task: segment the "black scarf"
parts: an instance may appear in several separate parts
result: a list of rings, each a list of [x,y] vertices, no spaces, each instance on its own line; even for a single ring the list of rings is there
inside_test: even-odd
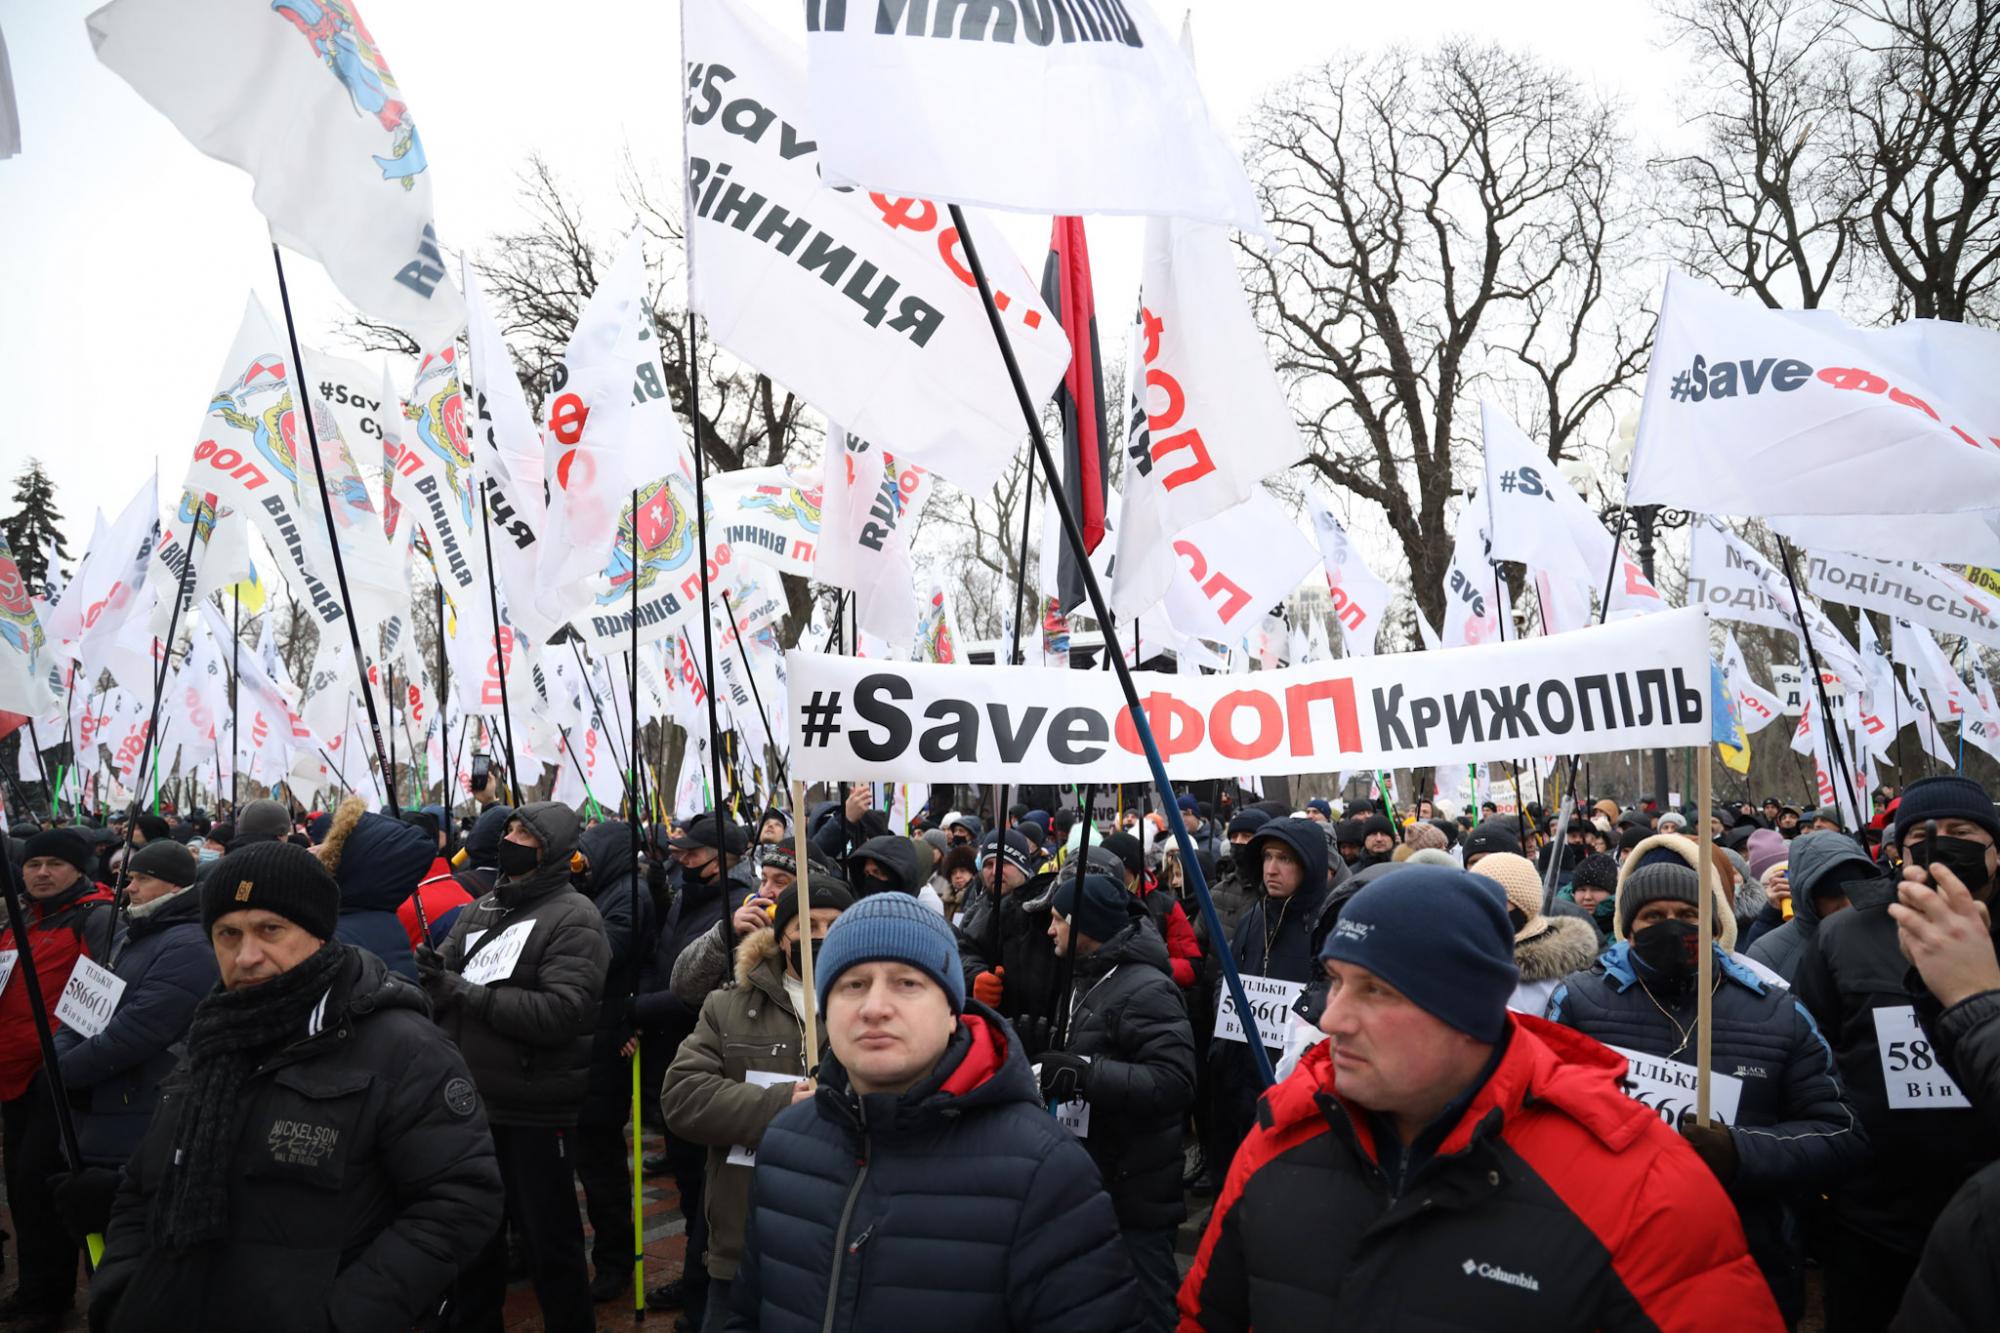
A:
[[[151,1229],[170,1251],[181,1252],[224,1236],[227,1224],[227,1192],[243,1111],[241,1088],[265,1057],[279,1047],[306,1038],[310,1016],[354,954],[352,947],[330,940],[312,956],[276,978],[242,991],[213,992],[197,1006],[186,1041],[184,1105],[174,1134],[172,1164],[152,1207]]]

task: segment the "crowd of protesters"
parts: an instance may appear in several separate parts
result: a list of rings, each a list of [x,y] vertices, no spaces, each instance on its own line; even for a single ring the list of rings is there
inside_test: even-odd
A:
[[[1605,801],[1515,816],[1433,802],[1200,803],[1098,823],[1069,810],[918,810],[899,832],[860,783],[806,809],[636,827],[548,801],[508,807],[496,769],[472,812],[305,811],[261,799],[219,818],[16,819],[10,846],[20,918],[0,938],[0,1127],[17,1283],[0,1308],[6,1328],[60,1329],[80,1302],[98,1330],[499,1329],[509,1283],[527,1281],[550,1333],[596,1328],[600,1303],[633,1297],[632,1173],[673,1178],[686,1228],[686,1262],[647,1301],[680,1329],[1795,1328],[1816,1280],[1828,1330],[1992,1328],[2000,1299],[2000,977],[1990,905],[2000,881],[2000,817],[1987,790],[1954,775],[1878,792],[1869,826],[1775,802],[1672,812]],[[1695,1073],[1703,951],[1709,954],[1713,1118],[1647,1096],[1638,1070]],[[73,973],[115,977],[109,1017],[79,1024],[56,1015]],[[630,1161],[633,1062],[642,1117],[665,1151]],[[1253,1015],[1229,998],[1228,971],[1250,987]]]

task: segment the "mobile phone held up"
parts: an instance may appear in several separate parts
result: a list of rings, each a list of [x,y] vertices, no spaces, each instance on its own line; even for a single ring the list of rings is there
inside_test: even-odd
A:
[[[487,753],[475,752],[473,756],[470,777],[470,788],[472,792],[479,793],[484,791],[489,781],[491,768],[491,756]]]

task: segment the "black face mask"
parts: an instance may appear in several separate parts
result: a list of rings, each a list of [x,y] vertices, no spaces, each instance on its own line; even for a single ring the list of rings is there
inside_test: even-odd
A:
[[[1631,938],[1632,954],[1640,967],[1653,978],[1668,982],[1680,982],[1693,977],[1698,967],[1699,926],[1695,923],[1671,920],[1655,924],[1637,932]]]
[[[1984,898],[1992,880],[1992,875],[1987,866],[1988,845],[1974,840],[1940,835],[1933,841],[1932,860],[1950,870],[1975,897]]]
[[[1261,883],[1262,857],[1252,850],[1252,844],[1245,843],[1232,846],[1231,856],[1239,877],[1247,884]]]
[[[509,840],[503,840],[499,845],[496,858],[496,864],[502,877],[512,879],[523,877],[536,869],[541,859],[541,849]]]
[[[795,976],[803,978],[802,941],[795,938],[788,947],[787,956],[791,972]],[[815,954],[824,943],[825,936],[814,937],[813,943]]]

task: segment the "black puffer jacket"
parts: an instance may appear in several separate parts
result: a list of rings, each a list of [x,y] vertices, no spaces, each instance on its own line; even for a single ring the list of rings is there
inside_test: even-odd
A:
[[[1892,1327],[1900,1333],[1969,1333],[1987,1328],[1994,1312],[2000,1309],[2000,1166],[1985,1166],[1957,1192],[1935,1223]],[[1936,1039],[1939,1056],[1992,1133],[2000,1129],[2000,991],[1989,991],[1967,998],[1925,1025]]]
[[[597,909],[606,934],[610,957],[592,1043],[589,1084],[580,1120],[590,1123],[623,1123],[629,1112],[630,1088],[622,1046],[635,1032],[632,1001],[642,969],[650,954],[655,933],[652,900],[637,872],[633,851],[633,829],[623,821],[606,821],[584,832],[579,846],[590,867],[583,891]]]
[[[589,1081],[593,1040],[611,952],[598,909],[571,885],[570,858],[578,843],[579,819],[571,807],[552,801],[523,806],[516,814],[542,841],[542,861],[531,874],[498,882],[494,891],[463,908],[440,952],[444,970],[425,979],[441,1026],[457,1043],[478,1084],[493,1124],[568,1128],[576,1124]],[[525,925],[527,938],[511,971],[484,984],[466,981],[461,974],[507,931]]]
[[[265,1063],[246,1082],[229,1180],[229,1238],[215,1246],[180,1255],[153,1248],[147,1218],[172,1156],[180,1112],[181,1076],[169,1078],[147,1136],[124,1172],[106,1236],[106,1253],[91,1285],[90,1327],[120,1333],[269,1333],[270,1329],[355,1331],[408,1328],[437,1303],[499,1225],[500,1180],[485,1116],[462,1058],[428,1017],[422,992],[357,949],[329,992],[321,1026]]]
[[[752,1185],[745,1251],[733,1290],[729,1329],[795,1333],[823,1330],[1082,1331],[1126,1332],[1138,1322],[1136,1291],[1111,1207],[1088,1156],[1045,1109],[1023,1055],[996,1013],[972,1000],[935,1073],[905,1093],[856,1096],[832,1053],[822,1061],[815,1098],[780,1111],[761,1137]]]
[[[1916,1010],[1920,998],[1908,986],[1914,974],[1900,948],[1896,924],[1887,912],[1896,888],[1885,878],[1853,898],[1853,906],[1824,921],[1801,957],[1793,989],[1834,1049],[1847,1095],[1866,1128],[1874,1155],[1873,1167],[1832,1191],[1834,1217],[1840,1225],[1903,1255],[1918,1255],[1934,1220],[1954,1193],[1979,1168],[1995,1159],[2000,1137],[1982,1127],[1978,1112],[1971,1109],[1892,1109],[1889,1104],[1876,1019],[1877,1010]]]
[[[1182,1126],[1194,1094],[1195,1065],[1192,1030],[1179,988],[1172,979],[1166,947],[1149,918],[1134,922],[1074,964],[1075,1007],[1069,1021],[1068,1050],[1091,1057],[1086,1093],[1091,1119],[1085,1143],[1102,1176],[1122,1230],[1163,1231],[1179,1224],[1187,1215],[1180,1177],[1183,1171]]]
[[[1855,1176],[1868,1162],[1868,1141],[1858,1116],[1845,1099],[1832,1052],[1804,1008],[1786,991],[1772,987],[1717,946],[1714,957],[1720,979],[1713,996],[1712,1068],[1741,1081],[1741,1102],[1730,1128],[1739,1163],[1733,1179],[1726,1183],[1741,1218],[1750,1248],[1788,1319],[1797,1320],[1803,1308],[1803,1254],[1785,1198],[1827,1189]],[[1639,981],[1629,941],[1609,947],[1590,970],[1568,976],[1549,1001],[1548,1019],[1575,1028],[1605,1044],[1691,1064],[1692,1044],[1682,1040],[1696,1025],[1697,998],[1692,985],[1673,995],[1650,991]]]

